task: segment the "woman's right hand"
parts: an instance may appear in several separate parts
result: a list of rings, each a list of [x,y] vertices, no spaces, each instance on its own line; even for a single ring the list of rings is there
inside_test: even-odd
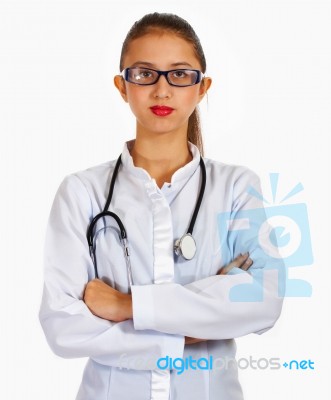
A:
[[[239,268],[245,271],[246,271],[250,268],[253,263],[252,259],[250,258],[249,257],[249,252],[245,252],[247,253],[241,254],[241,253],[232,261],[227,265],[223,267],[218,271],[218,275],[224,275],[228,273],[235,267]]]

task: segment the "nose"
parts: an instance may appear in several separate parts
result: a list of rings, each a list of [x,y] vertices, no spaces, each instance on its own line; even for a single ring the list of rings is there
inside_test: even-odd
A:
[[[167,81],[166,77],[163,75],[161,75],[158,80],[153,86],[154,86],[154,97],[157,98],[167,98],[171,97],[172,88],[170,84]]]

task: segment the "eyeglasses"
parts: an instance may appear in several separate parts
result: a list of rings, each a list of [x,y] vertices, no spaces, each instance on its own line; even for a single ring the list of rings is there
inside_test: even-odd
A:
[[[181,87],[192,86],[200,82],[204,76],[201,71],[193,69],[177,69],[165,71],[161,71],[157,70],[139,67],[135,67],[131,68],[127,68],[122,71],[122,75],[126,81],[139,85],[152,85],[156,83],[159,79],[161,75],[165,76],[168,83],[173,86]]]

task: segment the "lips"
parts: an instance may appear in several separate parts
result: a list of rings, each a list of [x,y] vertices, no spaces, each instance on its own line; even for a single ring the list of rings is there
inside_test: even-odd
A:
[[[165,106],[161,106],[157,105],[149,108],[151,109],[151,110],[155,115],[160,116],[166,116],[172,113],[174,110],[173,108]]]

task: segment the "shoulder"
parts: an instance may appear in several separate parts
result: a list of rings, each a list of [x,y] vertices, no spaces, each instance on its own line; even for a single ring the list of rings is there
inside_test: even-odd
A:
[[[96,184],[101,181],[103,182],[107,180],[116,163],[116,159],[111,161],[109,161],[78,171],[72,173],[65,178],[70,179],[76,179],[80,180],[83,184],[88,186],[92,184]]]
[[[93,208],[99,209],[104,202],[106,193],[108,189],[113,169],[116,163],[116,160],[112,160],[83,170],[68,174],[61,182],[56,194],[56,199],[62,199],[63,201],[82,205],[85,204],[90,208],[95,209]]]
[[[112,160],[81,170],[71,173],[64,177],[62,185],[68,186],[85,186],[89,190],[95,186],[104,185],[108,180],[111,173],[115,166],[116,160]]]
[[[220,192],[224,192],[223,202],[226,199],[231,199],[232,204],[230,209],[234,210],[245,207],[255,208],[259,208],[263,207],[261,200],[262,191],[260,179],[257,173],[246,166],[242,165],[225,163],[208,159],[205,159],[206,170],[209,180],[212,194],[221,196]]]
[[[230,184],[230,181],[233,185],[238,184],[250,183],[255,182],[259,182],[259,177],[255,171],[246,166],[237,164],[226,163],[207,158],[204,158],[207,173],[211,178],[211,179],[223,181],[223,180]]]

